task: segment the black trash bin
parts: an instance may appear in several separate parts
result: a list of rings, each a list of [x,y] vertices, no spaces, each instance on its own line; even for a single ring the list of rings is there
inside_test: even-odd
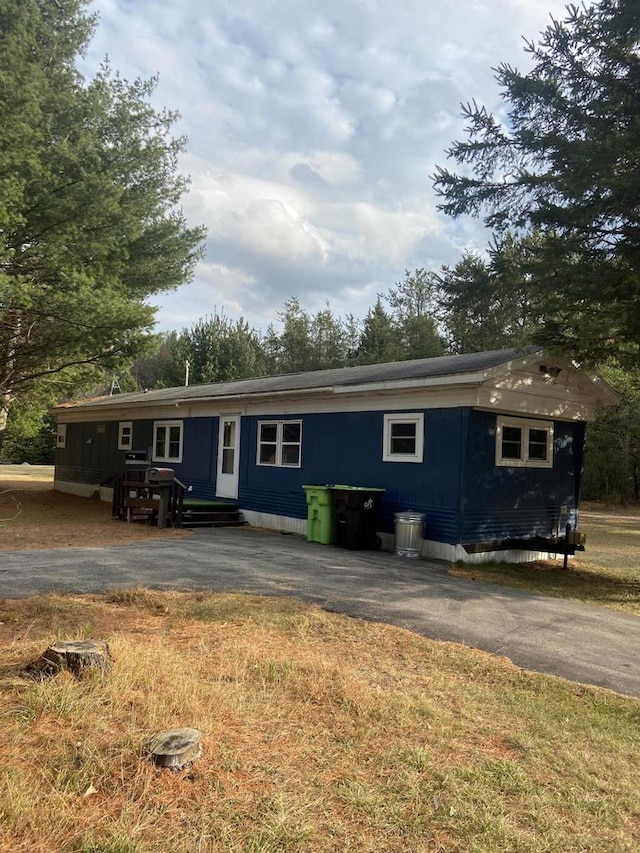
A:
[[[376,549],[381,547],[381,540],[377,534],[378,520],[378,510],[384,489],[360,487],[343,485],[335,485],[330,488],[333,496],[334,530],[334,545],[354,550]]]

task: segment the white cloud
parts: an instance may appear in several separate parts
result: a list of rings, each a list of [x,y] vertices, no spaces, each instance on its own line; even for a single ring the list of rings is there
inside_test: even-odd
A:
[[[453,140],[464,136],[459,103],[475,98],[492,110],[502,108],[491,68],[504,61],[527,68],[522,37],[535,38],[549,20],[549,11],[561,16],[565,0],[486,0],[396,0],[323,0],[264,2],[260,0],[193,0],[179,4],[171,0],[94,0],[101,22],[82,69],[91,74],[105,53],[125,77],[161,75],[154,103],[177,109],[183,114],[177,131],[189,135],[188,150],[180,164],[192,177],[192,189],[183,206],[190,221],[208,226],[207,253],[192,284],[162,298],[157,320],[161,328],[180,328],[217,309],[264,327],[289,295],[296,294],[310,311],[329,298],[335,311],[363,314],[379,290],[385,290],[409,268],[454,263],[465,245],[482,249],[487,239],[478,223],[446,221],[437,211],[430,176]]]

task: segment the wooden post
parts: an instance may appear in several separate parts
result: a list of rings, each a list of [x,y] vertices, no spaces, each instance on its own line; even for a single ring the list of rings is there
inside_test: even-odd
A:
[[[167,525],[167,521],[169,505],[169,499],[171,486],[167,485],[161,485],[159,488],[159,496],[160,496],[157,521],[158,528],[165,528]]]
[[[565,530],[565,544],[564,553],[563,568],[566,570],[568,567],[569,545],[569,538],[571,530],[571,524],[567,522]]]

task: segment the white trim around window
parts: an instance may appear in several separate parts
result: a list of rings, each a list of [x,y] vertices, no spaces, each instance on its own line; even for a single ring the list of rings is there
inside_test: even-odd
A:
[[[553,468],[553,449],[554,427],[553,422],[549,421],[498,416],[496,426],[496,466],[503,466],[546,468]]]
[[[119,422],[118,431],[118,443],[117,448],[118,450],[127,451],[132,449],[133,445],[133,422],[129,421],[130,422]]]
[[[384,414],[383,444],[383,462],[399,462],[422,463],[424,448],[424,413],[402,413],[400,414]]]
[[[179,420],[167,421],[155,421],[153,425],[153,452],[152,461],[157,462],[169,462],[180,463],[182,460],[183,446],[183,421]]]
[[[269,420],[258,422],[256,465],[260,466],[301,468],[302,426],[302,420],[289,420],[283,421]]]
[[[67,424],[57,424],[56,443],[56,449],[66,449]]]

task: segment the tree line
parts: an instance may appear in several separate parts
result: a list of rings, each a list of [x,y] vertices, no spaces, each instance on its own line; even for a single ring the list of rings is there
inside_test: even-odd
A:
[[[546,322],[544,293],[537,293],[527,280],[524,258],[532,241],[516,242],[508,236],[500,247],[495,245],[487,258],[466,251],[458,263],[433,272],[423,268],[405,272],[404,277],[378,296],[363,318],[336,316],[329,303],[314,314],[305,310],[297,296],[288,299],[277,314],[277,322],[269,325],[265,333],[250,327],[244,318],[233,322],[221,312],[197,321],[189,328],[161,335],[158,353],[136,360],[130,372],[136,387],[151,388],[185,384],[187,373],[191,383],[216,382],[261,376],[491,350],[535,343],[540,326]]]
[[[307,312],[295,296],[288,299],[264,333],[250,326],[245,319],[232,320],[221,311],[198,320],[189,327],[159,335],[157,352],[136,359],[129,369],[104,376],[103,384],[94,390],[100,394],[234,380],[286,373],[334,368],[520,346],[534,343],[542,309],[520,288],[506,288],[504,279],[510,275],[504,256],[498,262],[468,253],[453,267],[444,267],[436,273],[417,268],[378,297],[363,319],[336,316],[329,304],[315,313]],[[621,395],[621,406],[600,411],[595,424],[589,424],[583,498],[626,503],[640,499],[640,370],[624,366],[611,357],[599,365],[599,374]],[[32,418],[35,410],[16,407],[8,429],[6,449],[14,461],[51,461],[54,437],[53,423]]]
[[[640,20],[636,0],[602,0],[567,7],[562,20],[552,20],[538,40],[525,43],[531,69],[525,74],[503,62],[494,71],[506,109],[497,116],[473,100],[462,107],[466,138],[453,143],[446,153],[454,168],[438,166],[432,179],[439,206],[445,215],[481,217],[494,234],[485,254],[466,253],[450,268],[414,270],[377,298],[363,319],[336,317],[329,305],[312,315],[292,296],[264,334],[220,314],[201,319],[189,329],[154,337],[151,298],[189,281],[203,249],[204,228],[187,224],[179,206],[189,182],[176,168],[186,140],[172,135],[177,113],[150,106],[156,79],[126,81],[106,63],[92,80],[83,79],[75,62],[86,50],[97,22],[86,0],[0,0],[0,441],[7,421],[6,458],[50,447],[51,426],[42,429],[42,413],[54,400],[83,393],[116,376],[123,388],[183,384],[188,364],[191,383],[475,351],[535,342],[599,372],[621,393],[621,407],[603,412],[588,432],[585,497],[640,499],[640,161]]]

